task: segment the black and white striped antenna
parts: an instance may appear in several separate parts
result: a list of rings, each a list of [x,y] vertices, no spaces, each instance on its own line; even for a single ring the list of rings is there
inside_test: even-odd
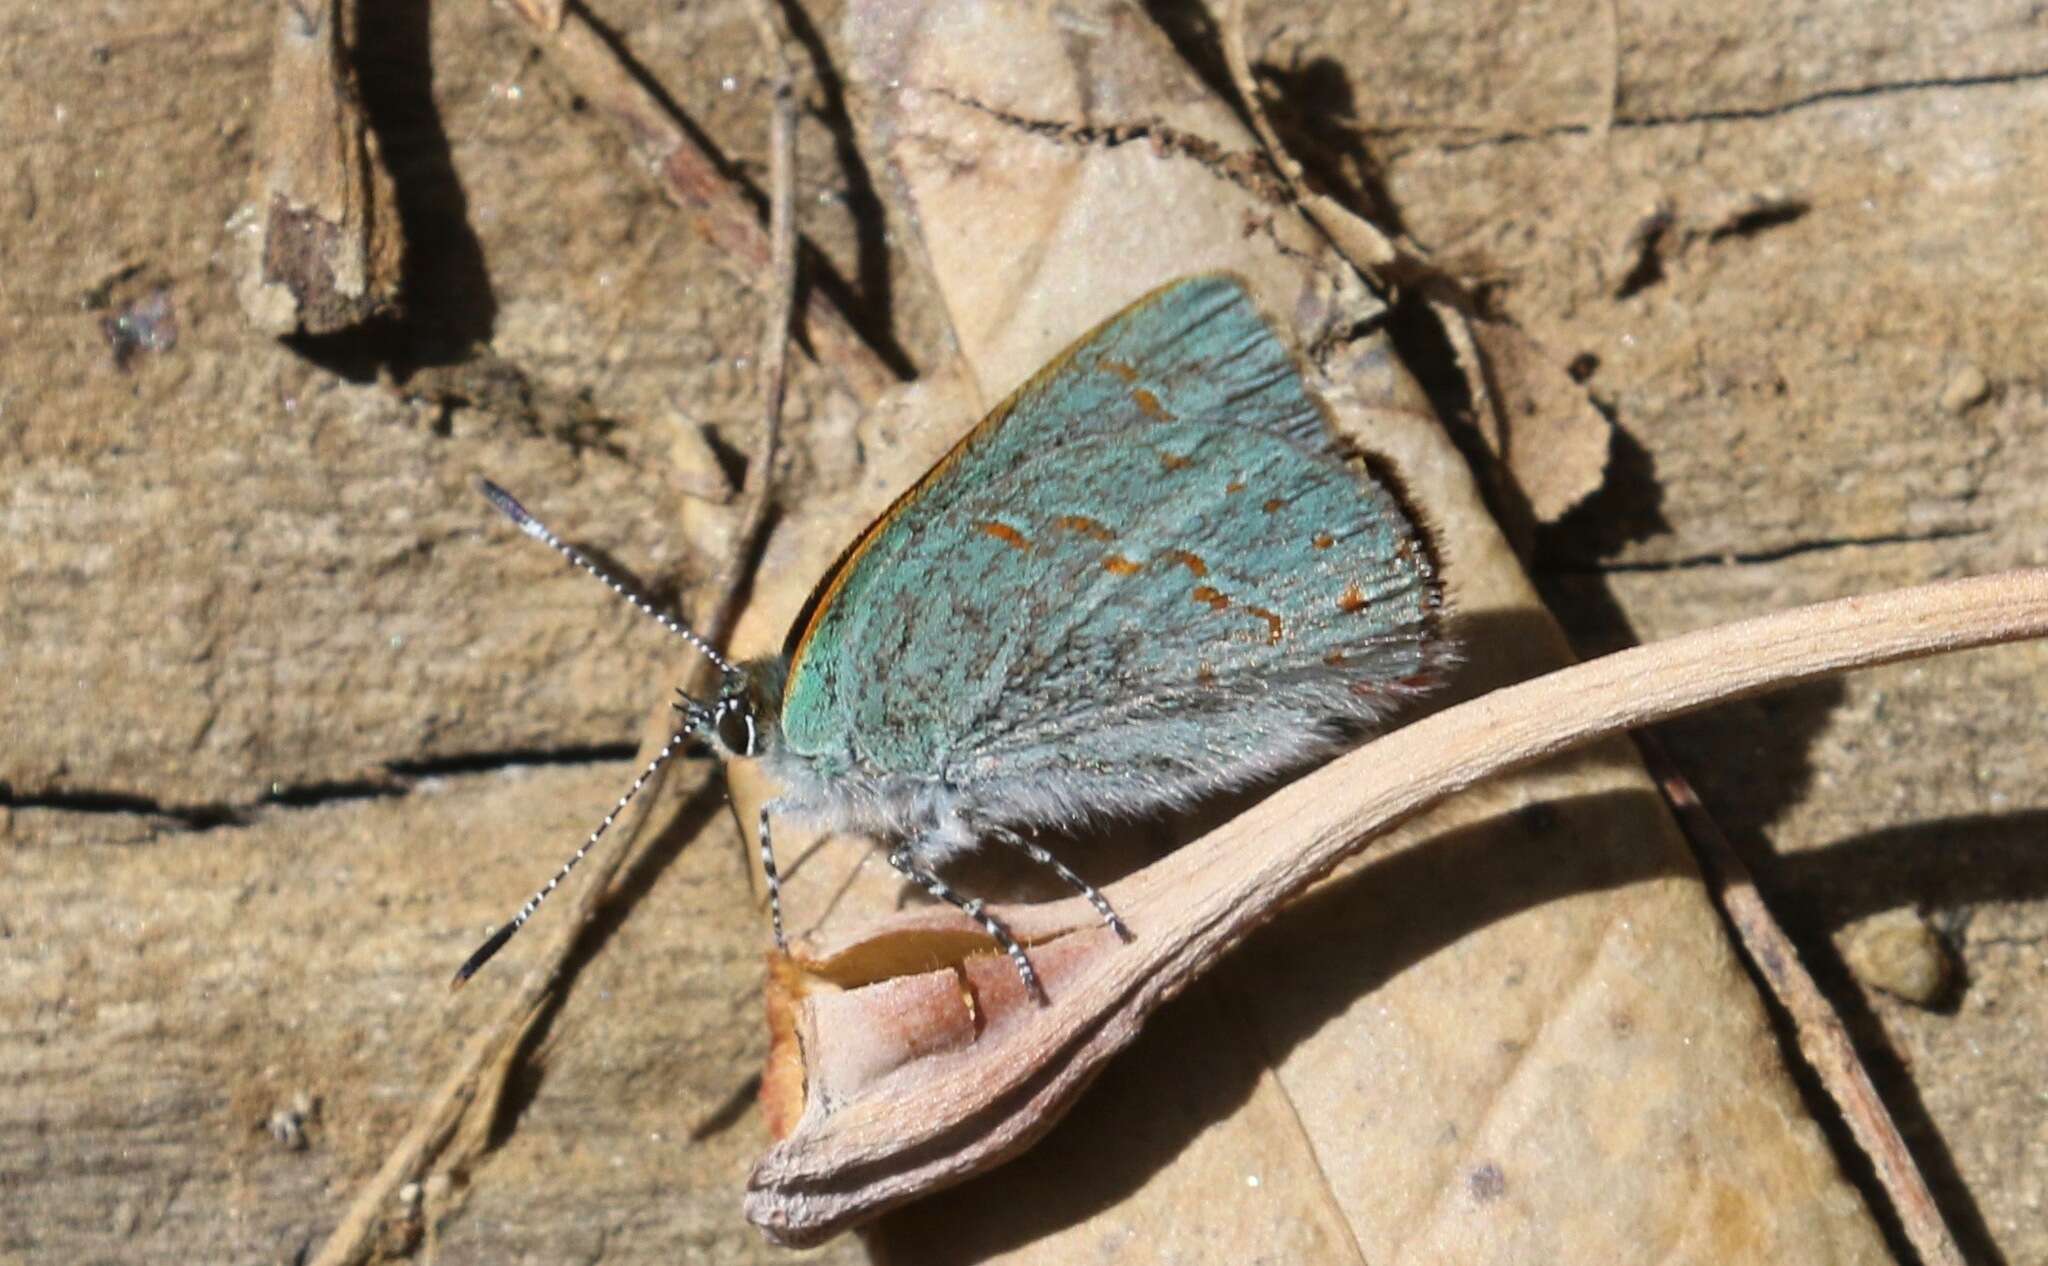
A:
[[[460,986],[507,944],[599,841],[630,802],[689,737],[717,719],[717,711],[679,691],[682,701],[675,705],[686,719],[579,847],[507,923],[497,929],[457,970],[450,987]],[[734,665],[693,631],[653,605],[548,528],[501,487],[486,479],[479,482],[484,497],[530,536],[552,548],[574,566],[596,578],[637,609],[692,645],[727,675],[735,671]]]
[[[735,666],[699,635],[653,605],[599,566],[585,554],[563,540],[535,517],[509,493],[488,479],[479,481],[482,495],[531,537],[553,548],[570,563],[603,583],[637,609],[692,645],[723,672],[732,673]]]

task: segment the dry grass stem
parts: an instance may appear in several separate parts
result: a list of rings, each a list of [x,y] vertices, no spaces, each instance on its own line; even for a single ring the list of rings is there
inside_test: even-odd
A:
[[[694,228],[726,256],[736,276],[767,294],[771,301],[780,276],[773,264],[774,248],[748,195],[724,175],[718,164],[620,60],[619,55],[578,8],[536,0],[507,0],[507,7],[521,19],[521,27],[580,96],[616,129],[670,201],[691,216]],[[864,405],[898,380],[822,290],[813,287],[807,298],[803,329],[813,355]]]
[[[716,586],[721,605],[708,623],[714,637],[722,644],[735,611],[729,608],[741,591],[741,577],[751,568],[768,520],[775,460],[779,447],[786,388],[789,344],[797,292],[797,234],[795,220],[795,135],[797,118],[794,78],[783,37],[766,0],[755,0],[751,10],[771,66],[769,276],[765,295],[768,311],[760,346],[759,379],[763,411],[762,428],[745,478],[743,519]]]

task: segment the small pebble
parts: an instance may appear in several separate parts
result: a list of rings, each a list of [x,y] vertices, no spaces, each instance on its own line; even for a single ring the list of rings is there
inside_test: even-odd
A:
[[[304,1151],[310,1145],[305,1126],[318,1118],[319,1102],[310,1092],[302,1089],[294,1093],[289,1105],[274,1112],[267,1122],[266,1127],[273,1138],[289,1151]]]
[[[295,1110],[283,1109],[273,1114],[268,1123],[268,1129],[274,1139],[289,1151],[301,1151],[306,1149],[308,1142],[304,1129],[304,1117]]]
[[[1911,910],[1893,910],[1863,921],[1848,933],[1844,958],[1860,982],[1915,1005],[1926,1007],[1938,1004],[1953,979],[1954,968],[1947,945],[1919,914]]]
[[[1984,402],[1990,395],[1991,385],[1983,373],[1974,366],[1966,364],[1954,374],[1942,391],[1939,400],[1940,407],[1948,413],[1959,415]]]

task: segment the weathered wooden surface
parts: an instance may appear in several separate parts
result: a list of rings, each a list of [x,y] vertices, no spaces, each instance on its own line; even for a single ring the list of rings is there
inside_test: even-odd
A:
[[[1802,6],[1651,21],[1627,12],[1617,40],[1598,8],[1549,28],[1523,15],[1508,25],[1535,42],[1509,67],[1474,45],[1356,76],[1360,124],[1400,124],[1384,178],[1414,233],[1444,250],[1466,250],[1505,280],[1503,305],[1554,348],[1600,359],[1590,384],[1627,434],[1622,486],[1542,542],[1536,568],[1589,652],[1622,634],[1646,640],[1743,611],[2048,559],[2048,403],[2038,357],[2048,185],[2033,160],[2048,126],[2048,34],[2016,7],[1954,5],[1916,12],[1913,35],[1895,42],[1843,8]],[[2026,1053],[2048,1025],[2048,869],[2042,859],[2048,653],[2038,646],[1983,653],[1862,676],[1671,726],[1670,745],[1823,970],[1973,1259],[2031,1261],[2048,1255],[2039,1175],[2048,1163],[2048,1126]],[[1969,984],[1932,1012],[1850,984],[1835,951],[1870,915],[1919,907],[1957,955]],[[1663,207],[1673,220],[1654,280],[1615,298],[1641,257],[1623,249],[1632,222]],[[1756,199],[1806,210],[1777,224],[1739,218]],[[1619,67],[1611,120],[1600,77]]]
[[[628,773],[592,752],[631,740],[668,647],[492,519],[466,488],[479,471],[548,498],[550,513],[649,579],[689,578],[717,559],[719,515],[678,491],[709,480],[696,425],[745,450],[757,309],[484,6],[384,6],[361,81],[406,217],[410,326],[385,339],[294,351],[249,334],[233,299],[270,25],[258,10],[184,2],[116,15],[19,5],[1,15],[0,500],[8,527],[1,620],[11,737],[0,749],[8,900],[0,938],[0,1260],[275,1260],[319,1239],[486,1004],[443,992],[444,973],[575,839]],[[1257,8],[1251,45],[1336,164],[1362,138],[1405,225],[1561,354],[1597,358],[1590,382],[1624,433],[1613,490],[1540,541],[1535,567],[1587,651],[1811,598],[2048,558],[2048,411],[2041,372],[2048,36],[2022,5],[1948,5],[1900,19],[1846,6],[1540,7],[1392,20],[1376,6]],[[1874,674],[1674,726],[1670,744],[1824,967],[1867,916],[1922,905],[1962,961],[1962,990],[1934,1012],[1834,981],[1968,1246],[1988,1261],[2048,1258],[2037,1044],[2048,1023],[2046,655],[2022,647]],[[782,1260],[738,1220],[737,1189],[762,1133],[742,1101],[760,1048],[754,981],[761,931],[722,825],[635,889],[640,894],[553,1024],[511,1134],[431,1241],[441,1260]],[[601,15],[697,124],[744,163],[765,136],[752,35],[738,6],[603,5]],[[920,360],[936,360],[935,316],[913,268],[852,228],[866,205],[828,129],[811,119],[804,136],[805,224]],[[177,346],[116,361],[87,298],[135,268],[162,278],[177,308]],[[859,475],[842,405],[798,382],[796,487],[833,488]],[[299,1151],[267,1128],[301,1093],[319,1104]],[[416,366],[472,367],[430,400]],[[566,754],[569,768],[522,769],[531,754]],[[828,53],[836,15],[812,14]]]

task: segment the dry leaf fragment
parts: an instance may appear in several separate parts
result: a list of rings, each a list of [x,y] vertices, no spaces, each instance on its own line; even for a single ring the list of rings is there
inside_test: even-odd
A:
[[[1360,275],[1423,291],[1458,355],[1481,434],[1496,458],[1502,461],[1520,496],[1521,507],[1535,523],[1553,523],[1603,484],[1612,427],[1566,370],[1565,358],[1554,356],[1507,319],[1476,317],[1456,285],[1418,244],[1383,230],[1312,186],[1267,119],[1246,49],[1243,0],[1232,0],[1222,18],[1222,40],[1235,87],[1271,160],[1286,180],[1298,205]],[[1524,535],[1511,523],[1511,535]]]

